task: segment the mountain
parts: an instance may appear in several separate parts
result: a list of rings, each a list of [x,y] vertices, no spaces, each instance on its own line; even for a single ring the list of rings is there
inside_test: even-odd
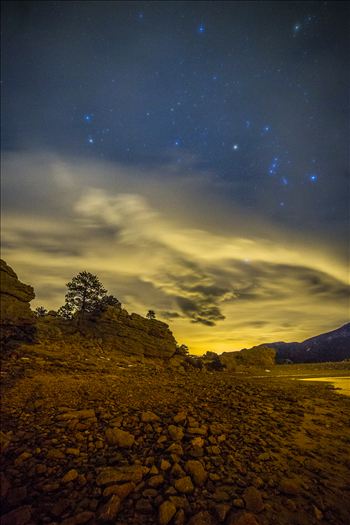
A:
[[[350,323],[348,323],[335,330],[307,339],[301,343],[295,342],[288,343],[282,342],[267,343],[263,345],[277,350],[276,361],[280,363],[289,360],[296,363],[316,362],[339,361],[346,359],[350,359]]]

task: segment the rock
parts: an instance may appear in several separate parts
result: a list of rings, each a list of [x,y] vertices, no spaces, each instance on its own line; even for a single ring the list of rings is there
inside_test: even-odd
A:
[[[125,466],[113,468],[114,467],[105,467],[100,470],[99,474],[96,479],[97,485],[105,485],[122,482],[130,481],[138,483],[142,480],[143,475],[143,471],[141,465],[134,465],[132,466]]]
[[[63,476],[62,481],[64,483],[68,483],[78,478],[79,474],[78,473],[75,469],[72,469],[69,471]]]
[[[244,508],[245,505],[243,499],[239,498],[235,498],[233,501],[233,506],[237,508]]]
[[[184,436],[184,432],[182,428],[177,426],[171,425],[168,428],[168,432],[170,436],[173,441],[180,441],[182,440]]]
[[[69,411],[68,412],[61,414],[57,416],[57,420],[61,421],[75,419],[89,419],[96,418],[95,411],[92,409],[87,409],[83,410]]]
[[[35,297],[33,288],[19,281],[15,272],[0,258],[0,275],[1,287],[0,304],[1,346],[5,348],[15,346],[21,342],[33,342],[35,338],[35,317],[30,308],[29,302]]]
[[[32,510],[30,505],[25,505],[14,510],[2,516],[1,517],[1,525],[25,525],[31,520]]]
[[[161,461],[160,468],[162,471],[166,471],[170,469],[171,467],[171,463],[169,461],[162,459]]]
[[[202,511],[192,516],[188,523],[188,525],[215,525],[215,522],[213,518],[210,513],[206,511]]]
[[[229,504],[221,503],[216,505],[215,506],[215,511],[218,518],[220,522],[224,522],[227,515],[231,508]]]
[[[74,525],[83,525],[87,523],[95,517],[95,513],[90,511],[84,511],[77,514],[73,517],[74,521]]]
[[[176,424],[181,423],[183,423],[186,419],[186,412],[182,411],[181,411],[176,414],[173,419]]]
[[[160,419],[157,415],[150,411],[145,411],[147,412],[142,412],[141,417],[141,421],[144,423],[151,423],[160,421]]]
[[[264,509],[264,505],[261,494],[254,486],[251,486],[244,490],[243,497],[247,510],[254,513],[258,513],[262,511]]]
[[[201,486],[202,485],[206,482],[208,475],[201,462],[197,460],[188,460],[185,465],[186,470],[189,472],[194,482],[197,486]]]
[[[10,484],[8,480],[3,472],[0,472],[0,495],[2,500],[4,500],[10,488]]]
[[[3,454],[5,453],[9,446],[11,442],[12,437],[12,433],[5,433],[1,431],[0,432],[0,453]]]
[[[117,428],[108,428],[105,434],[107,443],[110,445],[116,445],[121,448],[130,448],[134,444],[135,440],[134,436],[127,432]]]
[[[117,495],[112,495],[108,501],[102,506],[99,512],[98,517],[99,520],[109,522],[115,520],[116,517],[120,509],[121,504],[121,500],[120,499]]]
[[[65,455],[62,450],[58,449],[50,449],[47,454],[47,458],[50,459],[64,459],[65,457]]]
[[[154,475],[156,476],[152,476],[148,481],[148,485],[152,488],[154,488],[158,487],[164,483],[164,479],[163,475]]]
[[[168,500],[162,503],[159,508],[159,515],[158,517],[159,525],[167,525],[171,520],[176,513],[176,509],[175,504]]]
[[[185,476],[175,481],[174,485],[177,491],[181,493],[188,494],[192,493],[194,489],[190,476]]]
[[[136,502],[135,509],[139,512],[143,514],[152,514],[154,509],[152,505],[147,499],[141,498]]]
[[[191,427],[187,428],[187,432],[190,434],[197,435],[206,436],[208,431],[207,427],[203,426],[204,427]]]
[[[122,502],[129,494],[130,494],[135,490],[136,486],[134,483],[130,482],[120,485],[114,485],[108,486],[104,489],[103,494],[104,497],[107,497],[113,494],[114,494],[118,495]]]
[[[167,452],[171,454],[175,454],[179,456],[182,456],[184,452],[182,446],[178,443],[173,443],[167,448]]]
[[[234,514],[230,516],[229,517],[227,521],[227,525],[259,525],[259,523],[254,515],[254,514],[248,512],[244,512],[240,514]]]
[[[176,514],[173,521],[174,525],[184,525],[185,523],[185,513],[183,509],[179,509]]]
[[[284,479],[280,484],[280,488],[281,492],[287,495],[294,495],[294,496],[299,494],[301,489],[299,480],[291,478],[289,479]]]

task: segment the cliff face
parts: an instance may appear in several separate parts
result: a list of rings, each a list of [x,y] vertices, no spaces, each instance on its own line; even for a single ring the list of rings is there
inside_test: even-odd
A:
[[[35,321],[34,315],[31,311],[29,303],[35,296],[33,288],[19,281],[15,272],[2,260],[0,260],[1,299],[0,306],[1,344],[14,344],[23,341],[30,341],[34,338],[35,329],[34,325]]]

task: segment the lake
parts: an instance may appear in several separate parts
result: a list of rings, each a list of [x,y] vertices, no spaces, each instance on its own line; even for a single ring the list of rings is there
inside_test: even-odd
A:
[[[340,389],[338,392],[345,395],[350,396],[350,376],[345,376],[341,377],[323,377],[303,378],[299,380],[306,381],[319,381],[328,382],[332,384],[335,388]]]

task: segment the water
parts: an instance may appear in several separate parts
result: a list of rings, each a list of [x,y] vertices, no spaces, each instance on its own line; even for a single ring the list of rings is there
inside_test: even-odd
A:
[[[344,376],[340,377],[325,377],[303,378],[299,380],[306,381],[319,381],[328,382],[332,384],[336,389],[341,389],[338,392],[345,395],[350,396],[350,376]]]

